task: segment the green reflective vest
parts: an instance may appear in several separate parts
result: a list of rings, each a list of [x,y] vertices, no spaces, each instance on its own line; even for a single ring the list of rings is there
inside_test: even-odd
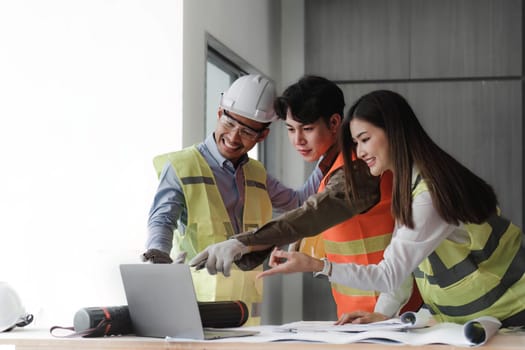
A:
[[[177,152],[160,155],[153,160],[158,175],[166,161],[170,161],[181,182],[187,208],[187,226],[184,234],[176,233],[177,245],[179,250],[188,252],[187,259],[190,259],[208,246],[225,240],[235,233],[212,172],[208,164],[196,147],[192,146]],[[225,277],[221,274],[213,276],[208,274],[206,269],[192,272],[198,301],[243,300],[249,308],[250,316],[246,325],[255,325],[260,323],[260,317],[262,298],[262,280],[256,280],[255,276],[263,269],[261,267],[252,271],[242,271],[233,265],[230,277]],[[257,228],[272,218],[272,206],[266,187],[266,171],[260,162],[250,159],[243,167],[245,190],[245,201],[243,213],[242,229],[246,231]]]
[[[445,239],[418,267],[414,273],[418,287],[425,302],[437,320],[444,322],[464,323],[480,316],[491,316],[503,320],[525,309],[525,244],[521,229],[497,214],[490,217],[484,224],[463,224],[471,240],[466,243],[460,243]],[[426,183],[422,180],[417,183],[412,192],[413,198],[428,190]]]

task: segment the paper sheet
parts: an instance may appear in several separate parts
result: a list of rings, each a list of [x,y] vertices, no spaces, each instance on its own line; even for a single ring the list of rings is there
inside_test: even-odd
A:
[[[433,319],[429,311],[423,308],[420,312],[407,312],[397,318],[394,318],[383,321],[366,324],[354,324],[334,325],[334,321],[302,321],[289,323],[282,325],[283,331],[287,330],[291,332],[300,331],[324,331],[347,332],[359,332],[377,330],[403,330],[409,328],[420,328],[429,326],[434,323]]]
[[[423,311],[418,313],[403,314],[399,319],[395,319],[363,325],[350,325],[335,326],[332,321],[303,321],[290,323],[280,326],[270,326],[244,327],[243,329],[257,330],[261,333],[254,336],[238,338],[217,339],[213,342],[248,342],[252,343],[269,342],[314,342],[338,344],[345,344],[358,342],[396,344],[422,345],[429,344],[447,344],[466,347],[480,346],[486,343],[500,328],[501,324],[495,317],[480,317],[463,325],[452,323],[435,323],[428,312]],[[169,338],[168,341],[180,341],[175,338]]]

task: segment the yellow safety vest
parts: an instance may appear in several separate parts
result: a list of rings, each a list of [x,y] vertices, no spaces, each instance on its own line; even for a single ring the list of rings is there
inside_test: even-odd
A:
[[[504,320],[524,310],[525,306],[525,248],[521,229],[497,214],[490,217],[484,224],[464,224],[470,238],[470,243],[459,243],[446,239],[421,263],[414,273],[416,281],[424,301],[438,320],[444,322],[464,323],[479,316],[491,316]],[[413,198],[428,190],[426,183],[419,178],[412,191]]]
[[[170,161],[181,182],[187,208],[187,224],[185,234],[176,233],[178,249],[188,252],[187,259],[190,259],[208,246],[225,240],[235,233],[227,211],[218,188],[213,174],[208,164],[195,146],[179,151],[158,156],[153,161],[159,175],[165,161]],[[256,280],[255,276],[261,271],[263,267],[250,271],[242,271],[233,265],[230,277],[225,277],[221,274],[213,276],[208,274],[207,270],[192,271],[193,279],[198,301],[207,301],[242,300],[249,307],[250,317],[245,325],[255,325],[260,324],[260,317],[263,287],[262,280]],[[272,206],[266,187],[266,171],[261,163],[250,158],[243,166],[245,181],[245,201],[243,213],[243,230],[247,231],[258,227],[272,218]]]

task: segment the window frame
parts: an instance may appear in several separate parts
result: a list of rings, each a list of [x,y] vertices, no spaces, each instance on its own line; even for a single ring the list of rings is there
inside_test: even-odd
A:
[[[208,94],[208,64],[211,64],[223,71],[230,76],[230,84],[234,82],[240,76],[253,73],[258,74],[262,74],[246,61],[230,49],[208,33],[206,33],[206,52],[205,75],[205,92],[204,115],[205,120],[203,133],[206,135],[215,128],[215,123],[210,126],[210,120],[215,120],[215,116],[208,116],[208,101],[210,100]],[[264,145],[258,143],[249,153],[250,157],[257,159],[261,161],[264,159]],[[211,106],[211,108],[215,108],[217,106]]]

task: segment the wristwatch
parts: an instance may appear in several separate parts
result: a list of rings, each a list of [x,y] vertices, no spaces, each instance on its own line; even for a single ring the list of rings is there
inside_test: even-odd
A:
[[[317,272],[315,272],[313,273],[313,277],[330,277],[332,270],[332,263],[326,258],[322,258],[321,260],[323,261],[324,265],[322,270]]]

